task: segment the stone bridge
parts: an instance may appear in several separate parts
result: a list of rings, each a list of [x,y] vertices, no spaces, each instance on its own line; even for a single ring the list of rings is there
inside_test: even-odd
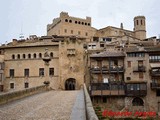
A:
[[[88,97],[90,96],[86,96],[87,92],[85,86],[84,89],[72,91],[54,91],[54,90],[42,92],[37,94],[26,97],[21,99],[15,100],[11,102],[8,102],[2,105],[0,105],[0,120],[98,120],[97,116],[96,116],[89,98]]]

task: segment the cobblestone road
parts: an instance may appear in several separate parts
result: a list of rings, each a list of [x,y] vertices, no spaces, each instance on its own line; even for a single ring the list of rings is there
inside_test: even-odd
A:
[[[3,105],[0,106],[0,120],[69,120],[76,98],[77,95],[79,91],[50,91],[48,92],[42,93],[35,95],[19,100]]]

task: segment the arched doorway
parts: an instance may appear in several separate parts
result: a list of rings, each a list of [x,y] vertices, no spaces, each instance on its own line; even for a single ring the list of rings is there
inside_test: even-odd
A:
[[[135,106],[144,106],[144,103],[142,99],[138,97],[134,98],[132,101],[132,105]]]
[[[65,83],[65,90],[75,90],[76,84],[76,80],[74,78],[70,78],[66,80]]]

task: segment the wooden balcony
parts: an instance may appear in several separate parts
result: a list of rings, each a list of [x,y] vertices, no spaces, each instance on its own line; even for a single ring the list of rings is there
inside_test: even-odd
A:
[[[124,67],[122,66],[116,66],[118,67],[113,66],[111,67],[110,67],[109,71],[112,72],[124,72]]]
[[[156,89],[160,89],[160,83],[151,82],[150,85],[151,89],[154,89],[152,90]]]
[[[147,90],[126,90],[126,96],[146,96],[147,94]]]
[[[91,73],[96,73],[94,74],[99,73],[117,73],[118,72],[119,73],[123,73],[124,71],[124,67],[120,66],[116,67],[110,66],[112,67],[107,68],[109,67],[95,67],[90,69]]]
[[[160,69],[153,69],[150,71],[150,75],[154,77],[160,77]]]
[[[133,72],[146,72],[146,70],[145,66],[141,65],[142,66],[138,66],[133,69]]]
[[[128,83],[126,84],[126,88],[125,92],[126,96],[146,96],[147,94],[147,84],[145,83]]]
[[[123,83],[113,83],[115,84],[111,83],[92,83],[91,86],[91,90],[90,92],[91,96],[125,96],[125,92],[124,87],[125,89],[125,84]]]

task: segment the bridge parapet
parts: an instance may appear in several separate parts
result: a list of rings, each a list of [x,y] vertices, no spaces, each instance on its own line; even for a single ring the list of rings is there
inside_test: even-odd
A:
[[[47,90],[47,86],[46,85],[42,85],[40,86],[35,87],[31,88],[28,88],[23,90],[10,92],[0,94],[0,105],[3,104],[7,103],[11,101],[17,100],[31,95],[42,92]]]
[[[87,120],[98,120],[98,118],[94,110],[91,100],[89,95],[85,84],[84,85],[84,94],[85,98],[86,112]]]

